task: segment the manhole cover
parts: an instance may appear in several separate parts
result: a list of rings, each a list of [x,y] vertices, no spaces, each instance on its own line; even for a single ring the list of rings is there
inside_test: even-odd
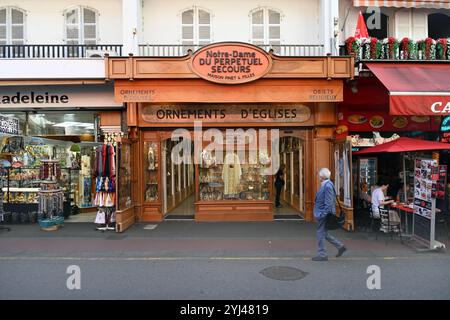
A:
[[[266,277],[271,279],[285,281],[290,281],[303,279],[304,277],[308,275],[308,273],[296,268],[283,266],[274,266],[266,268],[259,272]]]
[[[127,237],[125,236],[127,235],[108,235],[110,236],[106,237],[106,240],[122,240]]]
[[[158,226],[155,224],[149,224],[145,226],[142,228],[145,230],[152,230],[156,228]]]

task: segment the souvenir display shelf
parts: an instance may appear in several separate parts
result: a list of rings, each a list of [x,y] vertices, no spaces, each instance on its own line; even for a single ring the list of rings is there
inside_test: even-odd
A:
[[[273,175],[263,175],[264,170],[270,168],[270,157],[267,151],[256,149],[247,145],[245,152],[245,161],[241,161],[235,146],[235,151],[228,156],[225,147],[223,152],[224,164],[216,160],[215,152],[205,153],[204,149],[199,156],[200,161],[195,172],[196,186],[196,221],[210,221],[221,220],[236,221],[249,219],[250,215],[255,220],[264,221],[273,219],[273,208],[272,193]],[[227,184],[224,180],[232,175],[236,178],[229,178]],[[266,145],[270,150],[270,140]]]

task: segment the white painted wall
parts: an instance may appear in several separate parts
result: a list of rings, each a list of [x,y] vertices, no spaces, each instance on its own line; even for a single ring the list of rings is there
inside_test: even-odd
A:
[[[89,59],[0,59],[0,79],[6,80],[47,79],[105,79],[105,61],[101,58],[91,58]]]
[[[141,44],[181,44],[181,12],[194,5],[207,9],[213,14],[212,18],[213,42],[226,41],[238,41],[249,42],[251,37],[249,12],[258,7],[272,7],[282,12],[281,35],[283,44],[321,44],[319,17],[320,17],[320,0],[201,0],[143,0],[142,17],[142,30],[140,40]]]
[[[98,18],[98,44],[122,44],[122,0],[0,0],[0,8],[4,6],[15,6],[25,10],[27,12],[26,23],[26,34],[27,44],[64,44],[64,18],[63,13],[67,8],[78,5],[87,6],[97,10],[101,14]]]

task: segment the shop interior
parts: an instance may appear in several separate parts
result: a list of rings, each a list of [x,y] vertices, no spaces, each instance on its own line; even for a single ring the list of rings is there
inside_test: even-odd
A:
[[[196,204],[219,202],[223,204],[239,201],[251,201],[260,202],[275,201],[275,197],[273,183],[274,175],[266,172],[271,166],[269,139],[263,150],[260,143],[248,143],[241,144],[237,139],[223,148],[223,152],[208,148],[209,141],[204,142],[203,148],[198,156],[199,163],[194,165],[194,141],[180,139],[176,141],[166,138],[159,141],[143,141],[144,167],[144,201],[149,205],[161,206],[163,215],[167,219],[194,219],[196,211]],[[281,208],[275,208],[275,218],[301,218],[304,211],[304,144],[299,130],[285,131],[279,141],[279,162],[285,166],[284,175],[285,184],[281,194]],[[182,154],[188,149],[188,154]],[[173,158],[178,154],[179,158]]]
[[[57,181],[64,194],[64,214],[72,216],[66,222],[90,222],[94,220],[96,207],[94,203],[95,189],[93,166],[95,155],[95,148],[104,143],[96,141],[99,136],[96,132],[98,120],[97,112],[90,111],[46,112],[16,112],[2,112],[1,116],[18,119],[18,134],[0,133],[0,160],[2,164],[0,172],[0,183],[2,188],[5,211],[18,212],[30,212],[38,210],[38,196],[42,180],[40,176],[40,170],[43,163],[48,160],[57,160],[60,168]]]
[[[280,138],[279,148],[280,156],[280,163],[284,165],[285,170],[284,175],[285,186],[282,190],[281,197],[281,208],[275,208],[275,214],[280,217],[287,216],[296,217],[303,216],[304,208],[304,179],[305,175],[304,168],[305,160],[304,141],[299,137],[300,133],[299,131],[291,131],[286,134],[286,130]]]

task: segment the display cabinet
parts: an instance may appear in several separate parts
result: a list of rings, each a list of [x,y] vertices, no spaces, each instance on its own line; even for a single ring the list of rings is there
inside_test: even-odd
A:
[[[38,193],[40,189],[39,168],[29,167],[14,168],[14,166],[0,169],[2,176],[2,186],[4,207],[5,211],[16,212],[32,212],[38,210]]]
[[[143,199],[141,213],[141,218],[145,221],[153,221],[162,219],[162,183],[161,174],[162,160],[161,138],[158,132],[149,132],[141,132],[141,158],[139,162],[140,170],[143,174],[141,179],[139,179],[141,186],[140,190],[141,194],[140,197]]]
[[[146,184],[145,193],[145,202],[155,202],[159,201],[159,147],[157,142],[150,142],[146,141],[144,144],[144,154],[145,158],[144,165],[145,186]]]

